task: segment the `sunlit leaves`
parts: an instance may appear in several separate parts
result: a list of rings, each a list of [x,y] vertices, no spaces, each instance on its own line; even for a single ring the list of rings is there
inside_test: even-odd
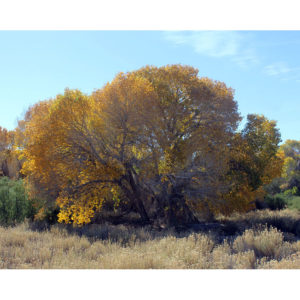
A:
[[[261,185],[272,179],[279,171],[273,167],[277,163],[275,155],[279,138],[274,123],[257,116],[250,116],[245,130],[241,134],[235,133],[240,120],[233,90],[221,82],[198,77],[198,70],[189,66],[174,65],[158,68],[148,66],[133,72],[118,74],[113,81],[89,96],[77,90],[65,90],[64,94],[53,99],[41,102],[30,108],[23,123],[20,123],[18,135],[21,141],[19,149],[26,160],[22,171],[33,194],[42,191],[56,200],[60,208],[59,221],[81,225],[91,221],[96,211],[100,210],[105,200],[112,199],[118,207],[119,202],[126,199],[144,219],[157,218],[185,218],[188,223],[188,202],[190,208],[199,209],[206,207],[215,212],[248,209]]]

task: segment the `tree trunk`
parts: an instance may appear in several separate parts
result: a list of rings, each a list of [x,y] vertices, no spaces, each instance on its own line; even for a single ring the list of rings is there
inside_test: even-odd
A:
[[[134,171],[129,170],[129,171],[125,178],[131,189],[131,191],[130,191],[124,186],[122,186],[123,192],[124,190],[127,196],[127,197],[132,203],[137,211],[140,215],[143,223],[149,223],[150,219],[144,205],[142,198],[143,194],[139,185],[136,178]]]
[[[195,216],[191,210],[186,203],[183,195],[181,194],[171,193],[173,194],[162,196],[162,198],[156,201],[157,211],[156,215],[152,216],[153,220],[153,223],[157,226],[161,228],[171,227],[175,226],[176,227],[184,227],[193,224],[198,224],[199,220]]]
[[[2,163],[1,169],[2,171],[3,176],[9,177],[9,171],[7,161],[7,159],[5,159]]]
[[[159,195],[154,195],[148,188],[138,181],[138,177],[136,173],[133,169],[129,169],[125,177],[126,184],[121,187],[126,194],[128,199],[132,201],[132,203],[140,215],[143,222],[146,223],[151,223],[155,226],[161,228],[174,227],[172,226],[179,227],[186,226],[192,224],[198,224],[199,220],[194,215],[189,207],[186,203],[182,193],[173,188],[171,192],[164,191]],[[127,189],[127,184],[131,187]]]

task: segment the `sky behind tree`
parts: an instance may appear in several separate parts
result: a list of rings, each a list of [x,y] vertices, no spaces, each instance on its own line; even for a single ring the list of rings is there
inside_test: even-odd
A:
[[[0,126],[13,130],[28,107],[39,101],[52,98],[63,92],[65,88],[79,89],[85,93],[90,93],[112,80],[117,73],[135,70],[146,65],[162,66],[168,64],[177,64],[190,65],[199,69],[199,77],[207,77],[224,82],[235,90],[235,98],[238,103],[240,113],[244,118],[249,113],[264,114],[267,118],[277,120],[283,139],[300,139],[300,58],[300,31],[0,31]]]

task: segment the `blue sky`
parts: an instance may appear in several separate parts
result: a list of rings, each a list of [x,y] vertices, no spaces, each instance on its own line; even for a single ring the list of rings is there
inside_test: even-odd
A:
[[[146,65],[186,64],[199,68],[199,76],[222,81],[235,90],[235,98],[238,103],[240,113],[244,117],[249,113],[264,114],[267,118],[277,120],[283,140],[290,139],[300,140],[300,31],[0,31],[0,126],[13,129],[28,107],[38,101],[48,99],[62,93],[66,87],[77,88],[86,93],[102,87],[105,83],[112,80],[117,73],[134,70]]]

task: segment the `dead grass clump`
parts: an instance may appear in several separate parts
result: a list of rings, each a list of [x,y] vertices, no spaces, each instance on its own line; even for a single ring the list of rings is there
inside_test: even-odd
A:
[[[276,229],[271,227],[270,229],[266,228],[262,230],[253,230],[255,229],[246,230],[243,235],[236,238],[233,244],[233,249],[237,252],[243,252],[247,251],[252,250],[254,251],[257,257],[264,257],[264,256],[268,257],[273,258],[277,256],[277,250],[282,247],[283,243],[283,234]]]
[[[252,269],[256,268],[257,259],[254,251],[253,250],[249,250],[251,251],[241,252],[237,253],[232,255],[232,259],[234,263],[233,268],[236,269]]]
[[[232,249],[230,248],[228,244],[224,243],[226,244],[218,247],[213,251],[212,256],[211,264],[208,268],[215,269],[251,269],[255,268],[257,259],[255,254],[253,250],[245,251],[247,252],[232,253]]]
[[[99,259],[106,251],[106,247],[104,243],[99,241],[95,241],[97,242],[92,243],[89,248],[86,249],[85,256],[86,256],[88,260],[95,261]]]
[[[1,246],[8,247],[24,247],[25,244],[27,239],[26,238],[21,232],[17,232],[13,230],[9,229],[8,230],[5,234],[2,235],[1,242]]]

